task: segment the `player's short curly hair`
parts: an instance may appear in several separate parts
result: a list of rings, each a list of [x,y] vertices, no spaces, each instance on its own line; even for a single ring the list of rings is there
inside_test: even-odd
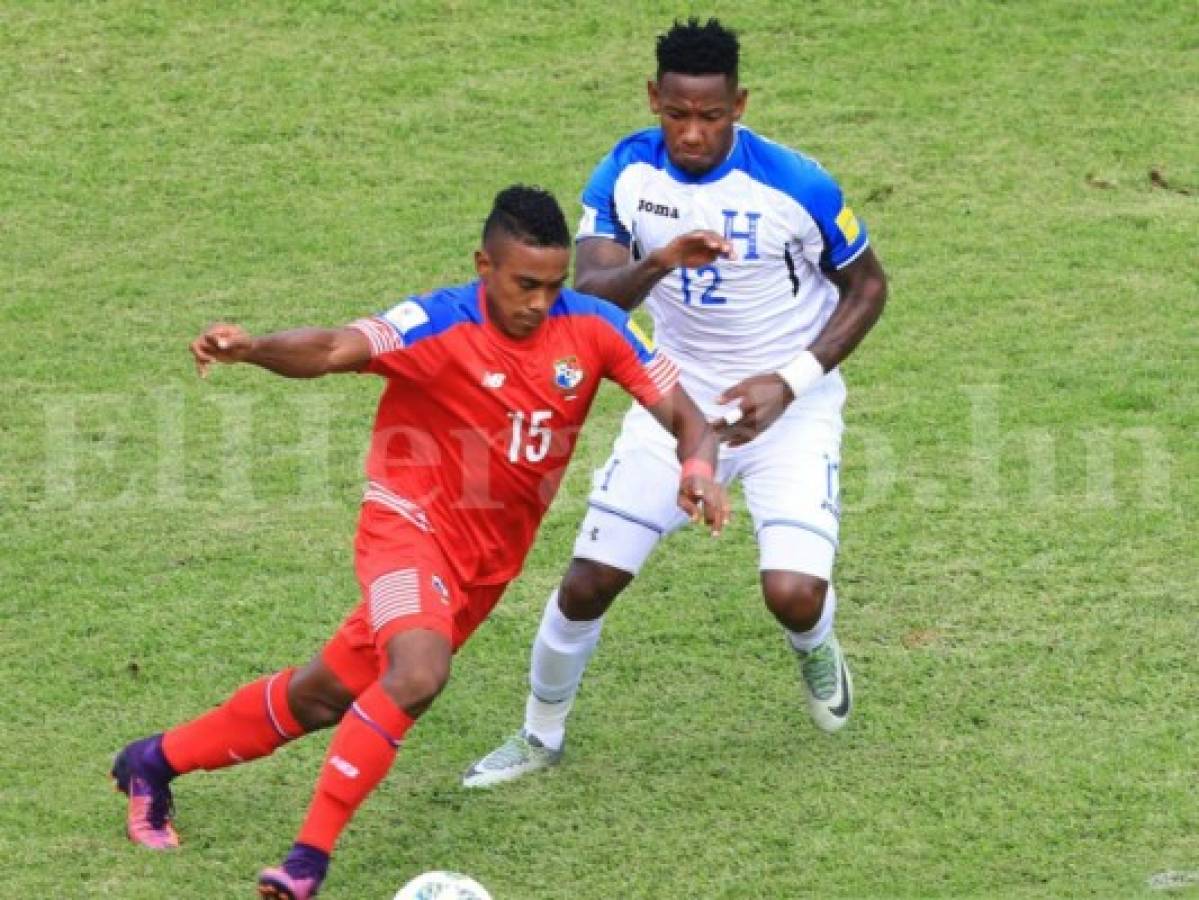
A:
[[[485,244],[493,233],[500,231],[528,245],[542,247],[570,247],[570,235],[562,209],[551,193],[538,187],[517,184],[504,189],[495,196],[492,209],[484,224],[482,236]]]
[[[684,22],[676,20],[670,30],[658,37],[656,45],[657,75],[659,79],[667,72],[691,75],[724,74],[735,84],[738,77],[739,55],[739,43],[736,33],[726,28],[715,18],[710,18],[701,26],[699,19],[693,17]]]

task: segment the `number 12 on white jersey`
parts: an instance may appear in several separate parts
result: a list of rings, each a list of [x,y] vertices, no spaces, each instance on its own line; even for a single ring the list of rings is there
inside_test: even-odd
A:
[[[716,289],[720,286],[722,279],[719,271],[715,265],[707,265],[691,271],[681,267],[679,271],[682,285],[683,301],[684,305],[721,305],[727,303],[727,297],[716,294]]]

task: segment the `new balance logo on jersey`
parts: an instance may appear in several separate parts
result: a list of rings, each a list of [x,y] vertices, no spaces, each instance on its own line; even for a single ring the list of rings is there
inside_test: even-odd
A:
[[[642,198],[639,202],[638,212],[644,211],[656,215],[675,219],[679,219],[679,212],[677,208],[662,204],[652,202]]]
[[[506,374],[501,372],[491,373],[493,372],[485,372],[483,376],[481,384],[486,388],[497,389],[502,388],[506,380]]]

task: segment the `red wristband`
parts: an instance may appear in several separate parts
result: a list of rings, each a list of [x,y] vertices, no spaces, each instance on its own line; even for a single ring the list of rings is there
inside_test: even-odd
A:
[[[689,458],[682,465],[680,480],[684,480],[691,476],[697,476],[703,479],[712,480],[714,473],[713,467],[708,461],[698,458]]]

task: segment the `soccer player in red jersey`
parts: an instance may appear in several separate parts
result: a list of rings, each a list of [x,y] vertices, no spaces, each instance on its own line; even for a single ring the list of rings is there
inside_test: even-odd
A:
[[[507,584],[517,575],[561,478],[602,377],[615,380],[677,437],[681,471],[679,506],[718,533],[729,517],[725,496],[712,479],[717,441],[701,412],[679,386],[676,365],[648,345],[622,311],[604,301],[566,289],[571,239],[560,208],[550,193],[517,185],[497,195],[475,258],[478,281],[406,300],[386,312],[339,329],[298,329],[253,338],[237,325],[213,324],[190,345],[201,375],[214,363],[250,363],[294,379],[343,372],[368,372],[386,378],[366,463],[368,481],[355,542],[355,567],[363,599],[317,656],[300,669],[286,669],[242,687],[218,708],[183,724],[126,746],[116,757],[112,776],[128,798],[127,833],[136,842],[156,850],[177,847],[170,783],[178,775],[260,759],[291,740],[324,727],[337,726],[305,820],[284,863],[259,874],[259,895],[294,900],[314,897],[325,877],[334,843],[360,804],[388,771],[405,734],[449,680],[452,656],[493,609]]]

